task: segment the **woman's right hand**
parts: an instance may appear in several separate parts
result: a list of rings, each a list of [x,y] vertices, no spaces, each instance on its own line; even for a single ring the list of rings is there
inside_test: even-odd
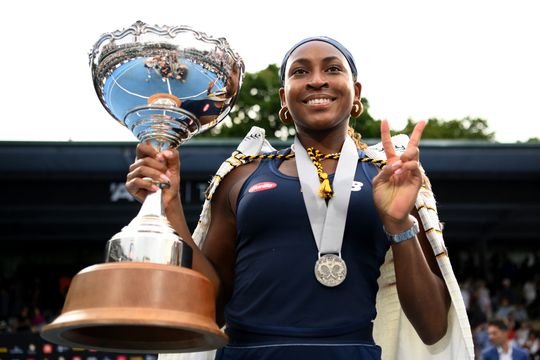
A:
[[[179,190],[180,178],[179,169],[180,167],[178,151],[169,149],[162,152],[159,152],[147,143],[138,143],[136,150],[136,160],[129,168],[125,185],[129,193],[136,198],[139,202],[143,202],[148,194],[158,190],[157,186],[144,178],[152,178],[153,180],[170,184],[170,188],[163,188],[163,205],[166,210],[174,201],[179,201]]]

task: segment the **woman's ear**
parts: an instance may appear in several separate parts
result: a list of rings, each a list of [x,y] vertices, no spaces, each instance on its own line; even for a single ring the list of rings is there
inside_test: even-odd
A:
[[[355,94],[354,99],[360,101],[361,99],[361,94],[362,86],[359,82],[355,82],[354,86],[355,90]]]
[[[279,90],[279,95],[281,103],[281,107],[285,107],[286,106],[285,91],[285,90],[282,86]]]

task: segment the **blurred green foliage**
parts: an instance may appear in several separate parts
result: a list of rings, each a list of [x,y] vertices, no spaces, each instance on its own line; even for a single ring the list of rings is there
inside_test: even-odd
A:
[[[265,69],[255,73],[245,73],[242,86],[235,105],[227,118],[209,132],[201,136],[236,137],[243,138],[252,126],[257,126],[265,129],[268,138],[278,138],[282,140],[290,140],[294,135],[294,125],[286,126],[280,122],[278,115],[280,108],[279,90],[281,86],[279,75],[279,67],[273,63]],[[493,140],[495,134],[489,131],[487,120],[479,118],[466,117],[462,119],[444,120],[430,117],[429,123],[424,132],[422,139],[460,139]],[[365,98],[361,99],[364,109],[359,118],[351,119],[350,124],[362,137],[375,139],[380,137],[380,120],[374,119],[369,112],[369,101]],[[403,133],[410,134],[415,124],[413,120],[409,118],[406,127],[394,133]]]

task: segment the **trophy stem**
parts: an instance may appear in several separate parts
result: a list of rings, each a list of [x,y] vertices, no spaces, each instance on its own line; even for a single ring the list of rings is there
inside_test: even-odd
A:
[[[160,151],[169,148],[175,148],[188,140],[195,134],[201,131],[201,124],[198,118],[191,112],[181,108],[158,103],[157,105],[153,104],[144,105],[135,107],[129,110],[122,121],[141,142],[150,142],[153,147]],[[157,94],[163,96],[169,94]]]
[[[144,201],[140,210],[136,218],[146,216],[164,216],[164,213],[162,197],[163,193],[161,188],[158,186],[158,190],[152,193],[149,193]]]
[[[148,194],[138,214],[121,232],[116,234],[112,238],[107,244],[105,255],[106,262],[149,262],[181,266],[191,268],[192,264],[192,249],[180,238],[164,215],[164,210],[162,204],[162,191],[160,187],[156,192]]]

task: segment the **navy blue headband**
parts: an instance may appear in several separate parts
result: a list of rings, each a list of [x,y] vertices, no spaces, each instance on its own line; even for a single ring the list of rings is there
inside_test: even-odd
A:
[[[354,59],[352,55],[342,44],[335,40],[331,38],[324,36],[315,36],[306,38],[295,44],[285,55],[282,62],[280,69],[280,79],[283,84],[285,77],[285,72],[286,64],[292,52],[302,45],[308,42],[315,41],[320,41],[325,42],[333,46],[339,50],[343,54],[347,61],[351,69],[352,74],[355,81],[357,77],[357,70]]]

